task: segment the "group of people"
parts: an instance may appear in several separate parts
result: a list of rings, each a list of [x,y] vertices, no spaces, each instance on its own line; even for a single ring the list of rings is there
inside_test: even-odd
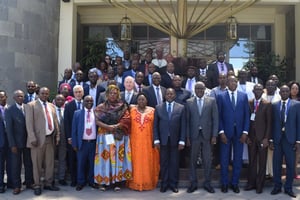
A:
[[[156,49],[156,58],[152,59],[152,52],[148,50],[144,61],[140,60],[139,54],[134,54],[131,61],[129,54],[125,52],[124,58],[117,57],[113,64],[108,56],[94,68],[88,70],[88,81],[84,82],[84,75],[78,62],[74,66],[74,71],[66,68],[63,80],[59,82],[58,93],[50,104],[49,100],[50,90],[46,87],[36,88],[36,84],[32,81],[27,82],[27,94],[18,89],[14,93],[15,104],[7,106],[7,95],[5,91],[0,92],[0,193],[5,192],[5,187],[13,189],[13,194],[20,194],[22,186],[21,173],[22,162],[24,162],[26,187],[33,189],[35,195],[40,195],[43,190],[58,191],[54,179],[54,160],[58,159],[57,176],[59,185],[68,185],[65,172],[69,172],[71,181],[70,185],[80,192],[86,185],[104,191],[111,189],[117,192],[125,185],[131,189],[140,191],[156,189],[160,177],[160,193],[169,190],[178,193],[179,165],[188,156],[190,185],[186,192],[191,193],[198,189],[197,163],[201,158],[204,171],[203,188],[210,193],[216,192],[211,185],[211,175],[213,162],[220,165],[221,181],[221,191],[226,193],[230,187],[235,193],[240,193],[239,180],[243,160],[249,160],[248,182],[245,190],[255,189],[257,193],[262,193],[266,175],[271,174],[274,179],[274,188],[270,194],[274,195],[280,193],[282,189],[281,176],[283,157],[287,166],[284,192],[292,197],[296,197],[292,189],[293,180],[296,175],[296,153],[300,139],[300,130],[297,126],[300,122],[300,110],[298,101],[299,85],[296,81],[278,88],[278,78],[274,75],[270,76],[265,89],[257,74],[257,69],[254,65],[249,72],[240,69],[238,79],[233,72],[233,66],[225,61],[225,52],[218,52],[216,61],[208,66],[205,59],[201,59],[198,66],[188,66],[184,78],[175,73],[175,67],[170,54],[164,60],[162,49]],[[229,180],[229,164],[232,164],[232,175]],[[4,184],[4,174],[6,168],[7,184]]]

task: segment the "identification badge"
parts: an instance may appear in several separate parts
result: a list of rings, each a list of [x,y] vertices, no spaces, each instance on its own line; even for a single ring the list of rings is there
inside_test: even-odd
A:
[[[105,136],[106,144],[108,145],[115,144],[115,142],[113,134],[108,134],[106,135]]]
[[[250,121],[251,119],[251,121],[255,121],[255,113],[251,113]]]

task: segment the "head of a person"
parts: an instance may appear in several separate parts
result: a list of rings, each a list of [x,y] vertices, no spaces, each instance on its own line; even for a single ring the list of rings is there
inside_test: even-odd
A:
[[[106,90],[106,97],[108,102],[110,103],[114,103],[119,102],[121,98],[120,93],[120,89],[115,85],[109,85]]]
[[[27,91],[29,94],[32,94],[36,92],[36,83],[33,81],[28,81],[26,85]]]
[[[146,96],[143,92],[142,92],[138,94],[137,99],[137,106],[142,109],[144,109],[147,105],[148,102]]]
[[[163,49],[161,48],[156,48],[156,58],[158,59],[162,59],[163,57]]]
[[[227,78],[227,85],[229,90],[231,91],[235,91],[237,87],[237,83],[238,81],[236,77],[234,76],[230,76],[228,77]]]
[[[152,84],[156,86],[159,86],[161,82],[161,76],[159,72],[154,72],[152,76]]]
[[[84,75],[82,70],[77,70],[75,74],[76,81],[81,82],[83,81]]]
[[[107,73],[108,79],[112,80],[113,79],[114,79],[115,74],[113,69],[108,69]]]
[[[107,85],[107,86],[112,85],[116,85],[117,87],[117,83],[116,80],[112,79],[110,80],[108,80]]]
[[[136,60],[139,61],[140,59],[140,54],[138,53],[134,53],[132,57],[132,60]]]
[[[246,70],[242,69],[240,71],[239,69],[238,76],[238,77],[240,84],[245,84],[247,80],[248,76],[248,72]]]
[[[98,76],[97,72],[95,71],[90,71],[88,74],[88,78],[91,84],[92,85],[96,85],[97,84]]]
[[[217,61],[223,63],[225,59],[225,55],[226,57],[225,52],[221,51],[220,51],[217,53]]]
[[[104,59],[108,66],[109,65],[111,64],[111,60],[110,56],[106,55]]]
[[[176,93],[174,89],[172,88],[168,88],[166,91],[165,97],[166,101],[170,103],[174,101],[176,97]]]
[[[24,100],[24,92],[20,90],[16,90],[15,92],[14,90],[14,94],[13,98],[17,104],[22,105],[22,104]]]
[[[4,90],[0,90],[0,104],[1,106],[5,106],[7,102],[7,95],[5,91]]]
[[[133,71],[136,71],[139,65],[139,61],[137,60],[132,60],[131,67]]]
[[[187,70],[187,74],[186,72],[188,78],[194,78],[196,75],[196,67],[194,66],[188,66]]]
[[[153,58],[152,59],[152,54],[148,53],[145,55],[145,59],[147,63],[150,63],[151,62]]]
[[[139,85],[141,85],[143,83],[144,79],[144,74],[141,72],[137,72],[135,76],[135,82]]]
[[[124,58],[125,60],[129,60],[130,58],[130,52],[129,51],[125,51],[124,54]]]
[[[64,79],[68,80],[71,79],[72,75],[73,71],[72,73],[72,68],[66,68],[64,71]]]
[[[220,86],[225,86],[227,83],[227,75],[223,73],[220,73],[219,76],[218,81]]]
[[[267,81],[265,85],[267,91],[267,95],[274,95],[277,87],[275,82],[274,81],[270,79],[270,80]]]
[[[133,77],[129,76],[127,76],[124,81],[124,84],[125,90],[130,91],[132,91],[133,90],[135,86],[135,82]]]
[[[152,58],[153,53],[153,49],[151,48],[147,48],[146,53],[146,54],[150,54]]]
[[[269,81],[270,79],[273,80],[275,82],[276,86],[277,87],[279,83],[279,78],[275,75],[274,74],[269,76]]]
[[[118,76],[122,76],[124,71],[124,68],[122,64],[121,64],[117,66],[117,72]]]
[[[152,74],[156,71],[156,68],[154,64],[152,63],[150,63],[148,67],[148,71],[151,75]]]
[[[58,94],[55,96],[55,100],[53,101],[55,101],[55,105],[60,108],[61,107],[65,104],[65,100],[66,101],[64,96],[62,94]]]
[[[286,85],[282,85],[280,88],[280,92],[279,93],[281,97],[281,99],[285,101],[286,100],[289,98],[290,94],[290,88]]]
[[[194,87],[196,88],[194,88],[196,96],[199,98],[202,98],[204,94],[206,87],[204,83],[200,81],[198,83],[197,81]]]
[[[43,102],[47,102],[49,98],[50,92],[50,90],[46,87],[41,87],[39,91],[39,99]]]
[[[117,66],[122,64],[122,57],[118,56],[117,56],[115,60],[115,62]]]
[[[94,104],[93,97],[89,95],[88,95],[84,97],[83,104],[85,108],[89,110],[90,109],[93,107],[93,102]]]
[[[60,85],[59,92],[61,94],[65,97],[69,96],[71,91],[71,88],[69,84],[68,83],[64,83]]]
[[[260,99],[264,91],[263,90],[263,85],[259,84],[257,84],[253,87],[253,91],[255,98],[256,99],[258,99],[256,100]]]
[[[173,74],[175,70],[175,67],[173,63],[171,62],[169,62],[166,67],[166,71],[171,74]]]
[[[206,59],[202,58],[199,60],[199,65],[200,69],[206,69],[207,65],[207,63]]]
[[[176,89],[180,89],[182,84],[182,79],[179,75],[175,75],[172,81],[173,88]]]
[[[252,77],[257,77],[258,73],[258,69],[257,69],[256,65],[253,65],[250,69],[250,73]]]
[[[40,89],[40,85],[36,83],[35,88],[35,92],[38,96]]]
[[[72,66],[72,69],[75,73],[77,70],[81,70],[82,68],[81,69],[81,64],[79,62],[75,62]]]
[[[74,97],[77,101],[81,101],[83,96],[84,96],[84,91],[82,86],[81,85],[77,85],[73,87],[73,91]]]
[[[300,84],[298,82],[294,81],[290,81],[288,84],[288,85],[290,89],[290,97],[293,98],[297,99],[299,98],[299,94]]]
[[[233,70],[229,70],[227,73],[227,77],[230,76],[235,76],[235,74]]]
[[[168,53],[166,56],[166,60],[168,64],[169,63],[173,62],[174,58],[172,54]]]

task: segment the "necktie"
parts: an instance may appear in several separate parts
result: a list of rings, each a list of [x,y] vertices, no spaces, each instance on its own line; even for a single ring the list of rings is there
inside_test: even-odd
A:
[[[258,108],[258,100],[255,100],[255,110],[254,108],[255,114],[257,112]]]
[[[223,63],[219,64],[221,65],[221,71],[224,71],[224,64]]]
[[[92,129],[90,125],[91,121],[90,116],[91,111],[89,108],[88,110],[86,122],[87,122],[86,125],[87,123],[86,133],[87,135],[91,135],[92,131]]]
[[[138,92],[141,93],[142,92],[142,88],[140,84],[138,87]]]
[[[188,90],[191,91],[192,91],[192,79],[188,79]]]
[[[283,128],[285,124],[285,118],[286,106],[286,102],[283,101],[282,103],[281,114],[281,127]]]
[[[52,126],[50,114],[47,108],[47,104],[44,102],[45,111],[47,120],[48,128],[50,131],[51,131],[53,127]]]
[[[126,101],[129,105],[130,103],[130,97],[131,93],[129,91],[126,96],[125,102]]]
[[[77,110],[81,109],[81,102],[79,102],[81,101],[77,102]]]
[[[201,101],[203,100],[199,99],[198,102],[198,110],[200,117],[202,113],[202,107],[203,109],[202,102]]]
[[[148,64],[146,62],[145,67],[145,76],[149,75],[148,74]]]
[[[171,119],[171,103],[168,103],[168,108],[167,109],[169,120]]]
[[[24,108],[22,105],[20,109],[23,114],[24,115],[25,115]]]
[[[149,74],[148,77],[149,84],[151,87],[152,83],[152,74]]]
[[[59,119],[59,123],[62,123],[63,118],[61,110],[61,108],[58,108],[58,112],[59,116],[58,115]]]
[[[156,92],[157,100],[157,104],[161,104],[162,102],[161,98],[160,91],[159,87],[156,87]]]
[[[31,94],[29,94],[29,101],[30,103],[33,99],[33,95]]]
[[[234,92],[232,92],[231,95],[231,102],[232,100],[231,104],[232,102],[232,107],[235,108],[235,99]]]

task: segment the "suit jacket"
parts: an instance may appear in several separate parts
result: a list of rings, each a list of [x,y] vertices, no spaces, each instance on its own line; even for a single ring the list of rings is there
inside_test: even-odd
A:
[[[75,111],[72,122],[72,144],[73,148],[78,148],[76,149],[80,150],[82,146],[83,135],[84,131],[85,119],[85,109],[83,109]],[[94,122],[94,124],[96,130],[96,125]]]
[[[211,89],[219,85],[218,80],[219,76],[219,72],[217,62],[214,63],[209,65],[208,68],[206,76],[207,76],[207,87]],[[227,71],[232,70],[233,70],[233,65],[229,63],[225,62],[224,62],[227,68]]]
[[[43,110],[43,106],[38,99],[29,103],[24,105],[25,111],[25,115],[27,134],[28,132],[27,141],[27,147],[30,148],[36,148],[31,143],[35,141],[37,141],[38,145],[37,147],[42,147],[45,141],[46,136],[45,131],[45,126],[46,122],[45,115]],[[59,141],[60,133],[54,105],[50,103],[47,103],[47,107],[50,114],[52,115],[54,127],[53,135],[53,139],[57,141]]]
[[[261,141],[265,138],[269,140],[271,136],[272,114],[272,104],[269,102],[263,99],[262,98],[259,104],[258,109],[255,113],[255,121],[250,120],[250,126],[249,135],[248,135],[251,141],[255,141],[256,140]],[[254,113],[255,107],[254,103],[254,99],[253,99],[249,101],[250,113]]]
[[[137,104],[137,97],[138,93],[134,92],[133,93],[130,100],[130,104]],[[125,95],[125,91],[121,92],[121,98],[123,102],[126,102],[125,98],[126,100]]]
[[[16,104],[11,105],[6,111],[5,116],[6,126],[6,130],[9,147],[13,147],[22,148],[26,147],[27,138],[27,134],[25,117],[22,111],[18,108]]]
[[[187,100],[191,97],[191,92],[183,88],[179,88],[181,89],[175,89],[176,95],[175,102],[179,103],[183,105],[185,105]]]
[[[145,76],[143,83],[144,85],[146,85],[146,86],[150,86],[149,75]],[[152,76],[152,75],[151,75]],[[152,78],[152,77],[151,77]],[[151,83],[152,83],[152,82]]]
[[[157,106],[157,101],[155,92],[156,92],[154,87],[152,86],[154,85],[146,87],[144,90],[143,90],[146,96],[148,101],[148,105],[151,107],[155,108],[156,104]],[[165,101],[165,98],[166,88],[165,88],[161,86],[160,85],[162,96],[163,101]]]
[[[75,99],[73,100],[67,104],[66,104],[64,112],[64,123],[65,133],[66,139],[71,138],[72,138],[72,122],[74,113],[77,109],[77,102]]]
[[[287,140],[290,144],[295,144],[296,141],[300,141],[300,136],[299,129],[298,125],[300,124],[300,103],[294,100],[289,99],[289,101],[286,106],[287,112],[287,118],[285,124],[285,133]],[[281,101],[279,101],[272,104],[272,134],[271,139],[273,140],[274,144],[279,144],[281,140],[282,135],[281,120],[280,111],[281,113]]]
[[[182,87],[185,88],[186,88],[186,84],[187,84],[188,77],[184,77],[184,78],[182,82]],[[200,80],[199,76],[195,76],[195,82],[201,81]]]
[[[166,73],[162,75],[161,78],[161,85],[166,88],[173,88],[173,81],[169,74]]]
[[[179,141],[183,141],[184,142],[186,138],[186,115],[184,106],[175,102],[174,103],[172,113],[171,115],[171,119],[169,119],[166,107],[166,102],[163,103],[158,105],[157,105],[155,109],[154,120],[154,141],[159,140],[161,145],[167,145],[168,141],[168,136],[170,136],[170,146],[174,146],[178,145]]]
[[[244,131],[248,132],[249,130],[250,119],[249,118],[249,107],[247,95],[241,92],[237,91],[237,96],[235,108],[233,108],[228,92],[221,93],[221,94],[217,96],[218,107],[219,113],[219,131],[224,130],[225,134],[227,138],[232,138],[234,133],[234,124],[236,124],[236,127],[237,137],[240,137]]]
[[[261,79],[257,77],[257,79],[258,83],[264,85],[262,79]],[[248,77],[247,81],[252,82],[252,76],[251,75],[249,76]],[[256,84],[255,82],[254,84]]]
[[[5,146],[6,144],[6,140],[7,140],[6,136],[5,123],[5,118],[4,120],[1,114],[0,117],[0,148]]]
[[[201,115],[198,111],[197,98],[198,97],[193,97],[187,100],[186,106],[187,114],[187,137],[191,139],[189,140],[194,140],[198,138],[199,132],[199,127],[203,128],[202,129],[202,133],[205,140],[210,140],[212,136],[217,136],[218,132],[218,126],[219,120],[217,104],[215,99],[211,97],[205,96],[203,96],[203,106]]]
[[[105,90],[102,86],[98,85],[95,87],[97,87],[96,90],[96,103],[98,99],[101,92],[104,92]],[[84,97],[88,95],[89,95],[89,90],[90,86],[88,85],[87,85],[83,88],[84,90]]]
[[[24,101],[22,102],[26,104],[30,102],[29,99],[29,95],[27,92],[24,96]],[[38,99],[37,98],[37,94],[34,93],[34,100]]]

